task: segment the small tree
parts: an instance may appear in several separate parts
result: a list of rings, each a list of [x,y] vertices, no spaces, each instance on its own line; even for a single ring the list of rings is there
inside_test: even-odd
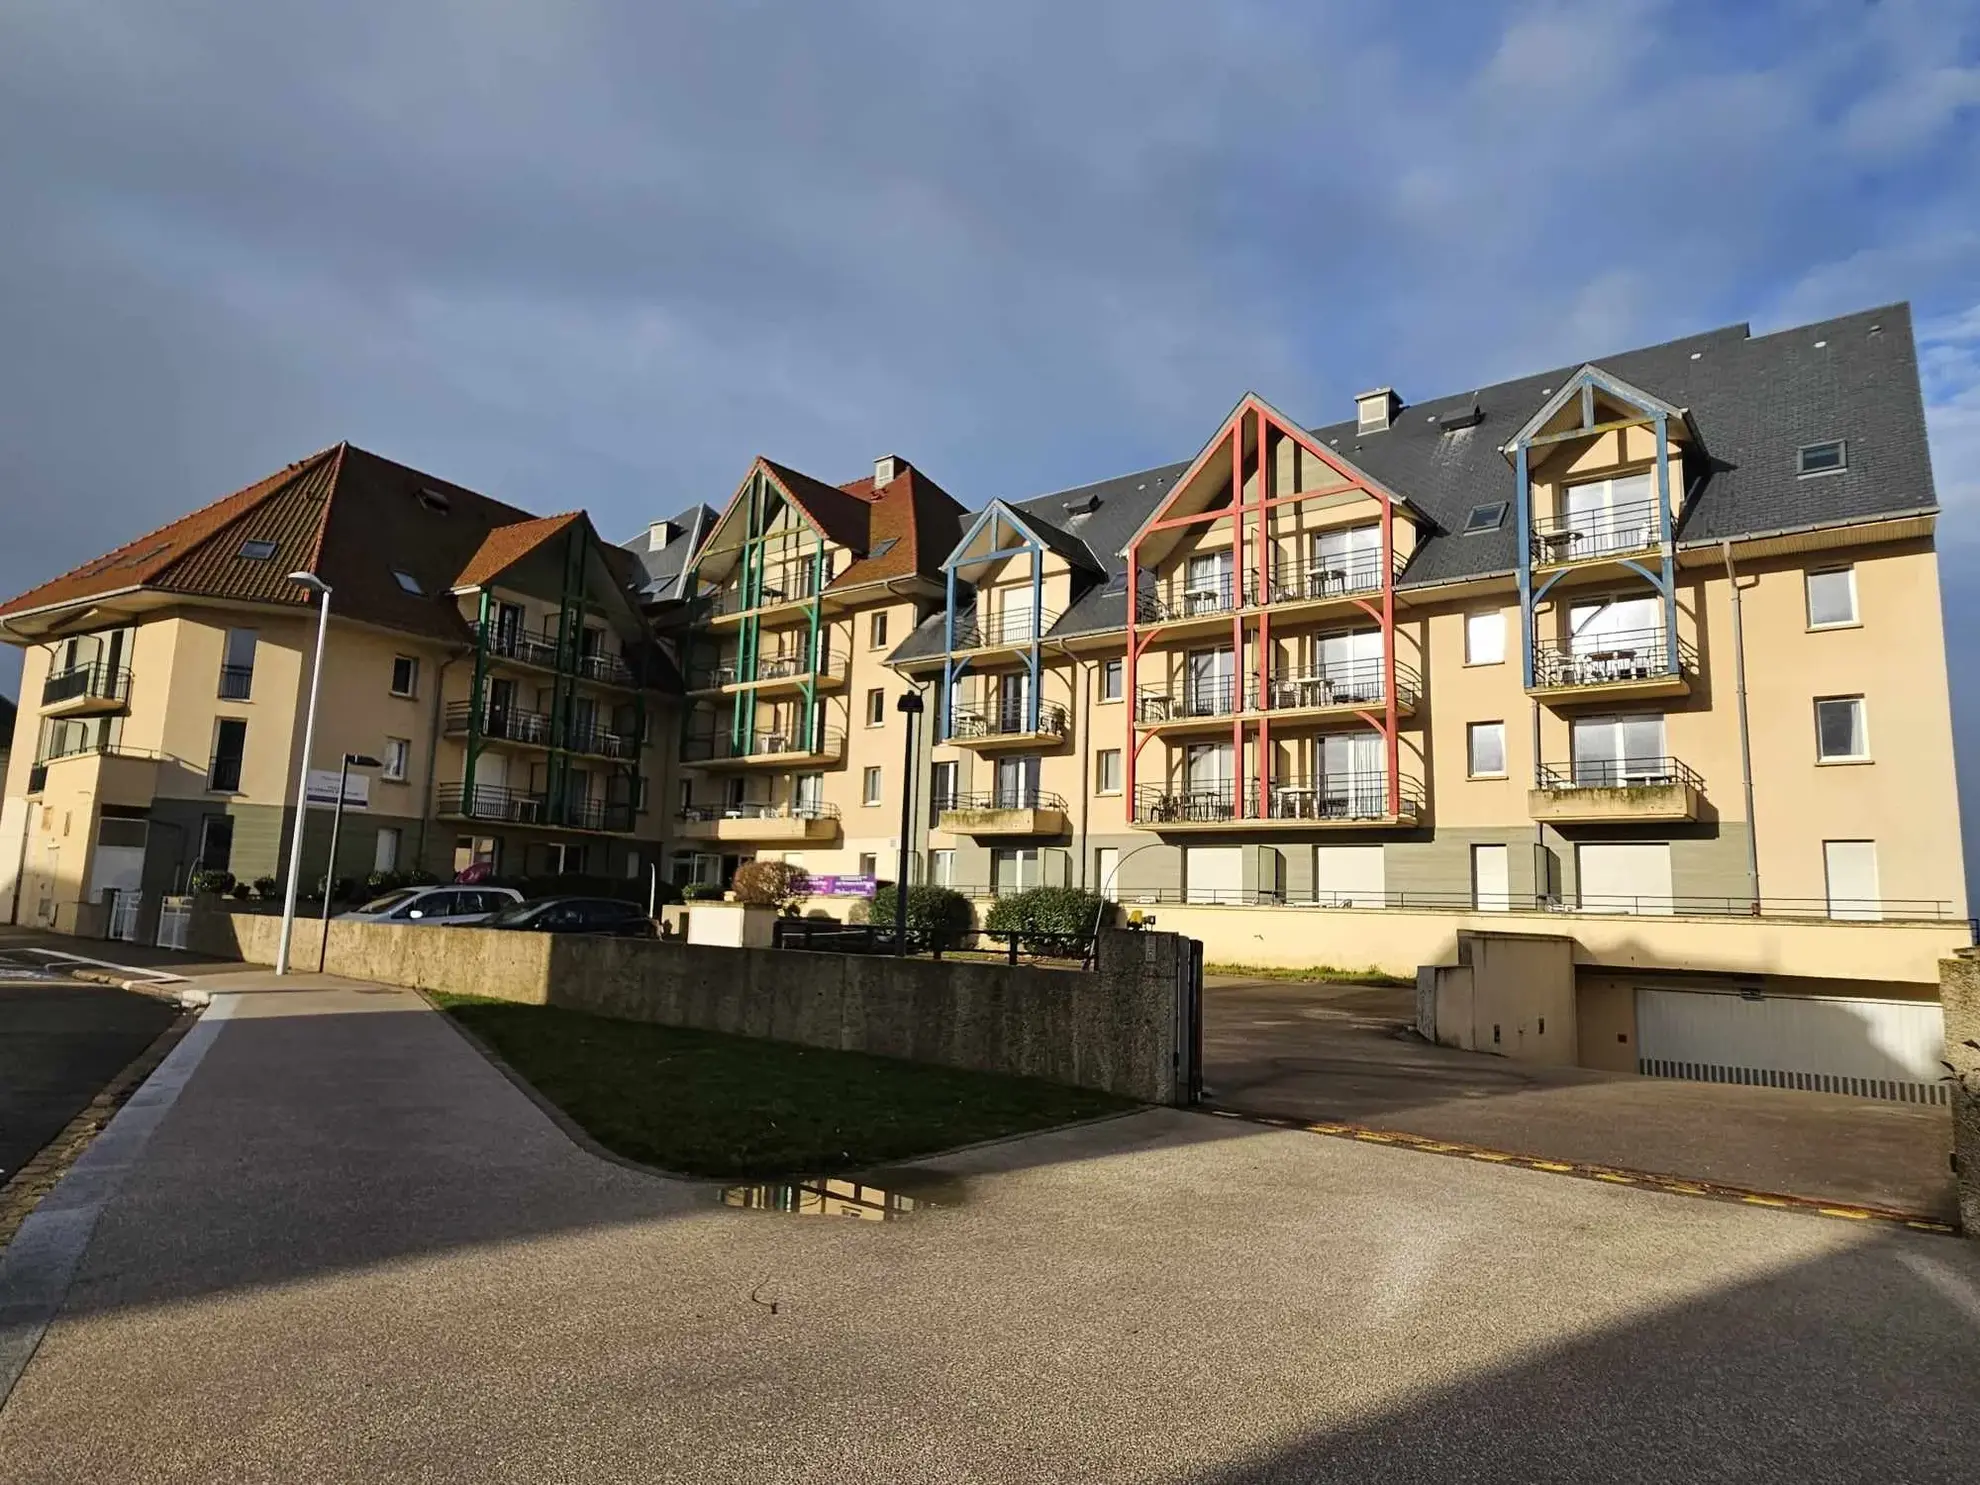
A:
[[[752,861],[738,868],[733,879],[732,888],[738,901],[745,904],[773,907],[785,915],[794,915],[798,901],[809,893],[809,878],[802,868],[780,861]]]
[[[952,941],[972,928],[973,915],[969,898],[949,887],[929,885],[910,886],[907,896],[907,929],[916,937],[931,941],[939,935],[944,941]],[[891,884],[879,883],[869,910],[869,922],[879,926],[893,926],[896,914],[896,889]]]

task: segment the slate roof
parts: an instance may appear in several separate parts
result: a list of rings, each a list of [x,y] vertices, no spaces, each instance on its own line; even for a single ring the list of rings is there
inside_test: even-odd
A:
[[[1909,305],[1898,303],[1757,337],[1744,323],[1404,406],[1389,429],[1361,434],[1353,419],[1308,430],[1424,512],[1430,524],[1398,583],[1405,590],[1513,572],[1519,537],[1510,514],[1490,533],[1462,534],[1473,506],[1513,499],[1514,470],[1500,449],[1565,381],[1589,363],[1686,411],[1703,447],[1707,468],[1687,495],[1676,535],[1680,548],[1788,530],[1855,523],[1936,510]],[[1190,465],[1186,461],[1015,503],[1015,509],[1078,540],[1097,559],[1109,578],[1080,595],[1050,633],[1065,636],[1124,628],[1127,617],[1121,549]],[[1847,471],[1808,479],[1796,475],[1798,448],[1838,437],[1848,441]],[[941,653],[943,629],[939,614],[910,635],[890,658],[905,662]],[[1476,426],[1445,431],[1439,421],[1475,407],[1483,414]],[[1094,495],[1100,503],[1090,515],[1070,517],[1065,508]]]
[[[295,570],[313,571],[334,589],[333,614],[401,631],[462,643],[469,639],[467,625],[450,590],[488,581],[582,514],[543,518],[342,442],[285,468],[1,605],[0,620],[42,608],[68,606],[134,588],[303,609],[314,602],[309,592],[287,578]],[[243,542],[273,541],[277,549],[266,559],[242,556]],[[415,595],[400,586],[393,570],[404,570],[423,590]],[[638,575],[630,553],[625,556],[621,581]]]
[[[657,525],[666,532],[665,545],[653,546],[654,530],[651,526],[620,546],[635,556],[644,574],[641,595],[650,602],[684,596],[677,589],[692,557],[717,521],[716,513],[698,502]]]

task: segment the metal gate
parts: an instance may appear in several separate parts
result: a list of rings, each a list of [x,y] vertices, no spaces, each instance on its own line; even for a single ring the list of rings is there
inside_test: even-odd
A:
[[[140,892],[126,889],[108,889],[105,894],[109,905],[107,935],[110,940],[132,942],[137,941],[137,928],[142,900]]]
[[[1937,1002],[1772,996],[1640,988],[1636,992],[1639,1073],[1649,1076],[1778,1087],[1915,1103],[1948,1104],[1949,1087],[1941,1081],[1944,1034],[1943,1014]]]
[[[157,946],[180,950],[186,949],[191,913],[192,898],[183,896],[167,896],[162,899],[156,941]]]

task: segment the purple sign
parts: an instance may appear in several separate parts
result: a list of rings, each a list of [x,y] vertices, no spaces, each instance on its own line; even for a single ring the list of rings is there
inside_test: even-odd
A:
[[[823,875],[813,874],[808,876],[809,892],[811,896],[862,897],[872,897],[876,890],[876,878],[871,875]]]

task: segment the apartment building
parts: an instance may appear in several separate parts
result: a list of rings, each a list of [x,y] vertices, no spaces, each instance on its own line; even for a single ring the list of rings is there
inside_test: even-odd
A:
[[[815,877],[869,879],[896,871],[910,725],[897,703],[913,690],[887,662],[896,645],[945,602],[940,564],[955,544],[964,511],[940,486],[899,456],[885,456],[870,477],[835,486],[759,457],[687,560],[688,628],[682,641],[687,700],[680,742],[683,775],[675,805],[675,881],[722,884],[748,859],[778,859],[801,865]],[[916,733],[925,758],[928,732]]]
[[[1275,904],[1378,910],[1433,963],[1451,946],[1450,913],[1693,919],[1889,921],[1961,925],[1966,909],[1933,529],[1936,513],[1908,310],[1898,305],[1761,337],[1741,325],[1413,404],[1386,387],[1357,397],[1352,419],[1311,429],[1247,395],[1190,460],[980,512],[944,561],[944,607],[893,653],[894,664],[929,689],[936,718],[928,873],[982,897],[1034,882],[1086,885],[1150,909]],[[1315,958],[1350,920],[1280,917],[1277,933],[1312,935]]]
[[[335,862],[339,877],[421,866],[445,877],[474,866],[505,874],[637,874],[659,861],[665,814],[650,803],[672,766],[659,720],[677,683],[639,611],[647,578],[634,554],[601,542],[582,513],[541,518],[343,443],[307,458],[0,606],[0,637],[25,649],[23,689],[0,819],[0,908],[10,919],[88,933],[149,934],[159,900],[204,867],[247,880],[285,875],[318,614],[316,590],[291,576],[302,571],[331,590],[304,841],[304,881],[324,875],[338,770],[347,754],[376,761],[355,765]]]

